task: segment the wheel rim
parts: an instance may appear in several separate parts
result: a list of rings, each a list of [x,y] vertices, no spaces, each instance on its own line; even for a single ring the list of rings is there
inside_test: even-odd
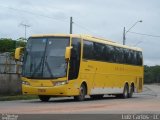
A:
[[[130,93],[130,97],[132,97],[133,93],[133,87],[131,87]]]
[[[84,89],[81,85],[80,91],[80,95],[83,99],[84,95]]]
[[[128,91],[127,86],[125,86],[124,91],[124,98],[127,98],[128,96]]]
[[[125,90],[125,95],[124,93],[125,97],[127,97],[128,93],[126,88]]]
[[[74,97],[75,100],[82,101],[85,99],[86,92],[86,88],[85,85],[82,84],[80,88],[79,89],[79,95],[75,96]]]
[[[83,84],[80,88],[80,95],[79,96],[81,100],[84,100],[85,98],[86,91],[85,90],[85,86]]]

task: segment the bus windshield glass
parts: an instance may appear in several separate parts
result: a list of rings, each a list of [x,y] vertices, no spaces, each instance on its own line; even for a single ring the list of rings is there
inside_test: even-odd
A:
[[[69,47],[69,37],[51,37],[45,38],[39,37],[41,38],[29,38],[27,44],[24,56],[23,67],[22,72],[22,76],[24,77],[42,79],[52,79],[56,78],[65,77],[67,76],[67,64],[65,60],[65,50],[68,45]]]

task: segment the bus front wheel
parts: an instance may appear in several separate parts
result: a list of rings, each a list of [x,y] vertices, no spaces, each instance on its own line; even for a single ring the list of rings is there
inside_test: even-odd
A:
[[[39,99],[43,102],[48,102],[50,98],[50,96],[40,95],[39,94]]]
[[[86,89],[87,89],[85,85],[83,83],[80,88],[80,91],[78,96],[74,96],[74,99],[77,101],[81,101],[85,100],[85,96],[87,91]]]

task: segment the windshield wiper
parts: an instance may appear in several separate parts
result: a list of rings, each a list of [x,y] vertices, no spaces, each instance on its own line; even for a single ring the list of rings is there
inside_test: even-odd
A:
[[[42,67],[43,59],[44,59],[43,56],[42,57],[39,64],[32,74],[31,77],[34,77],[35,73]]]
[[[44,67],[46,65],[47,66],[47,69],[53,79],[54,77],[48,64],[48,62],[45,61],[47,60],[46,51],[47,50],[47,42],[46,42],[45,49],[42,57],[41,60],[37,68],[34,70],[33,74],[31,75],[31,77],[34,77],[35,74],[36,74],[36,73],[41,68],[41,76],[40,77],[43,77],[43,74],[44,74]],[[41,67],[42,67],[42,68]]]
[[[47,58],[47,56],[45,62],[45,63],[47,67],[48,72],[49,72],[52,78],[54,78],[54,77],[50,68],[48,64],[48,62],[46,62]]]

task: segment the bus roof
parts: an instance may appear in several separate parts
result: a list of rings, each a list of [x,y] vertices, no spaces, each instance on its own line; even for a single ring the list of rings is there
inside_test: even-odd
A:
[[[103,38],[95,37],[91,35],[76,34],[39,34],[37,35],[33,35],[30,37],[52,37],[56,36],[61,37],[76,37],[81,38],[95,42],[97,42],[111,45],[124,48],[131,49],[137,51],[142,51],[142,49],[137,47],[133,47],[125,45],[119,44],[121,43],[114,42],[114,41]]]

